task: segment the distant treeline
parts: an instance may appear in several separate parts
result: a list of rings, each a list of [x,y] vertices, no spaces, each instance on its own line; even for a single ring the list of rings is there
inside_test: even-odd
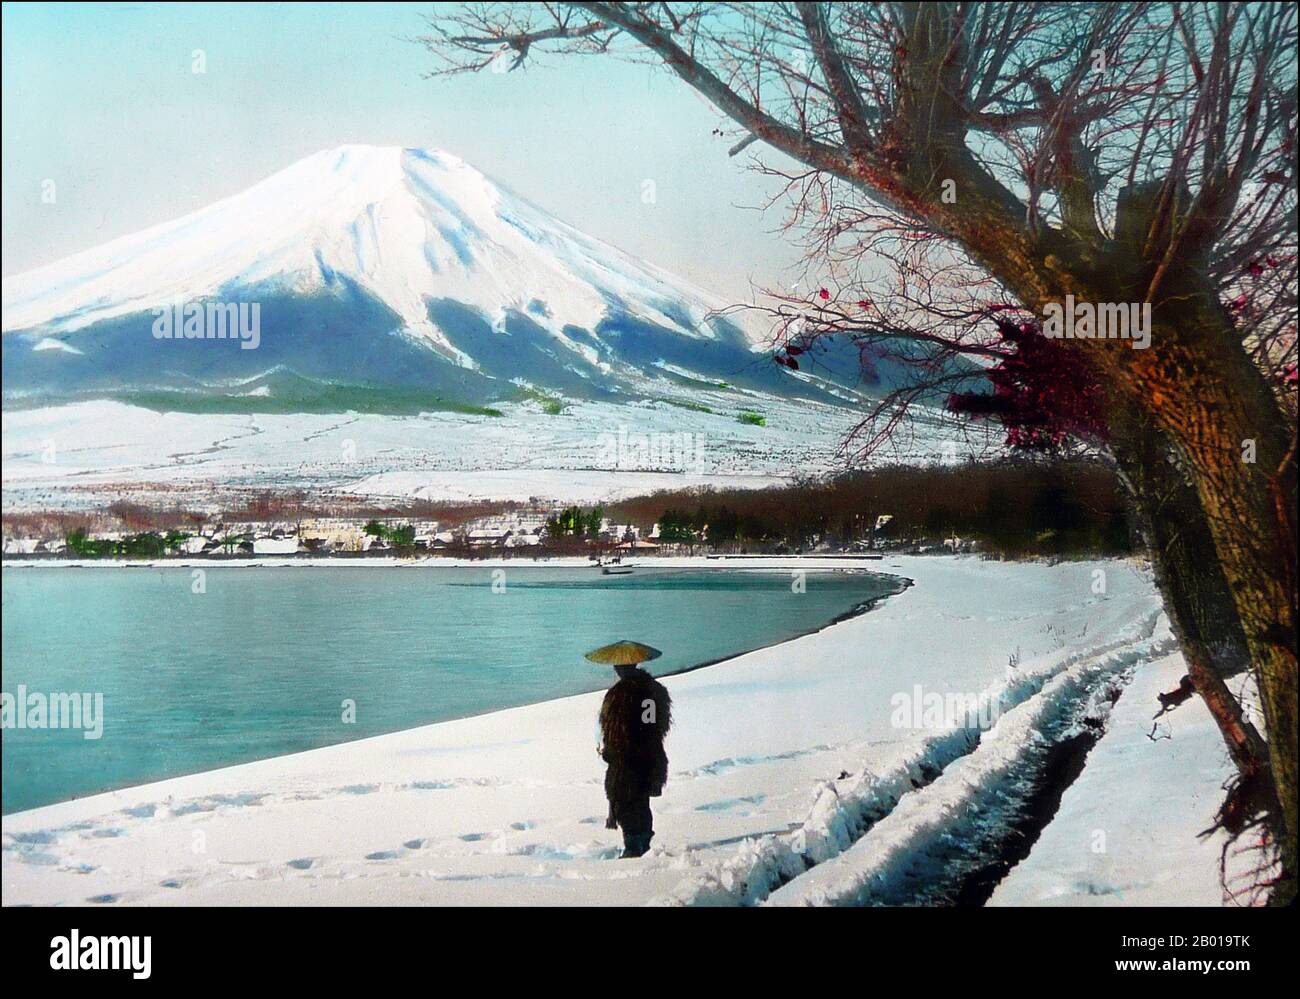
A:
[[[553,539],[568,538],[595,538],[599,535],[605,511],[603,506],[598,505],[589,509],[573,506],[567,507],[546,520],[545,533],[547,537]]]
[[[116,557],[161,558],[174,552],[190,535],[183,532],[171,531],[161,534],[157,532],[143,532],[112,539],[99,539],[89,536],[84,528],[76,528],[68,533],[65,539],[67,551],[72,555],[83,558]]]
[[[951,537],[977,542],[982,550],[1011,557],[1052,555],[1121,554],[1130,551],[1130,536],[1120,484],[1110,468],[1088,461],[1046,463],[1024,462],[936,467],[888,466],[762,490],[726,489],[663,491],[614,503],[608,512],[613,519],[646,526],[659,522],[661,541],[698,542],[707,524],[707,547],[761,551],[776,545],[804,549],[819,543],[843,548],[871,537],[877,518],[887,514],[892,518],[876,537],[879,541],[939,544]]]

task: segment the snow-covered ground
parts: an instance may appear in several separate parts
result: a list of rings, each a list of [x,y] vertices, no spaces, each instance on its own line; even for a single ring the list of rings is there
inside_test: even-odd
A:
[[[209,508],[241,490],[304,489],[316,495],[458,499],[544,500],[579,503],[697,485],[760,487],[784,481],[796,472],[811,474],[842,467],[837,445],[861,416],[855,411],[818,403],[719,391],[698,393],[713,412],[689,410],[663,402],[613,404],[573,402],[559,415],[548,415],[537,404],[503,404],[501,418],[440,412],[416,416],[160,413],[107,400],[2,413],[4,511],[96,507],[123,497],[145,502]],[[881,460],[953,462],[991,446],[985,435],[961,441],[933,415],[921,414]],[[740,422],[736,414],[744,408],[762,411],[765,427]]]
[[[1083,773],[1066,791],[1054,821],[1046,828],[1037,848],[993,894],[990,905],[1216,905],[1222,893],[1214,873],[1223,839],[1195,835],[1206,829],[1223,798],[1222,783],[1231,770],[1225,764],[1222,740],[1206,707],[1195,698],[1153,722],[1157,693],[1174,691],[1187,669],[1182,657],[1175,652],[1138,669],[1110,714],[1105,734],[1089,756]]]
[[[1201,704],[1193,699],[1160,720],[1172,737],[1148,740],[1157,691],[1174,687],[1182,669],[1149,578],[1133,563],[1009,564],[970,559],[899,557],[863,565],[908,577],[916,584],[867,613],[804,637],[664,681],[675,699],[670,782],[654,805],[657,835],[650,855],[618,861],[619,834],[604,829],[603,765],[594,752],[594,722],[601,694],[577,696],[128,789],[6,816],[2,822],[4,904],[466,904],[843,903],[884,884],[905,901],[908,876],[948,850],[972,818],[1013,798],[1017,774],[1043,749],[1039,732],[1066,731],[1079,717],[1106,718],[1106,733],[1030,855],[1002,881],[993,902],[1217,903],[1217,840],[1195,840],[1212,816],[1229,764]]]

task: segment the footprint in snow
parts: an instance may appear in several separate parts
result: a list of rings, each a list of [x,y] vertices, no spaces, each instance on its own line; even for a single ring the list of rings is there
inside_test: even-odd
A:
[[[611,859],[622,853],[618,848],[603,846],[598,844],[559,846],[543,843],[536,843],[522,846],[505,851],[507,855],[529,857],[541,860],[562,861],[585,860],[600,860]]]
[[[696,806],[695,811],[710,812],[726,811],[741,808],[746,805],[759,805],[767,798],[763,793],[754,795],[710,802]]]
[[[48,845],[56,842],[56,836],[52,831],[45,830],[41,831],[14,833],[7,837],[15,844],[23,845],[32,844]]]

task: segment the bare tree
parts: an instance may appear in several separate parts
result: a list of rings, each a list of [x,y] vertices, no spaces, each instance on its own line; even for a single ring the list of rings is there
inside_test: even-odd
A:
[[[1210,667],[1214,651],[1188,637],[1198,625],[1181,607],[1202,584],[1169,554],[1187,515],[1204,531],[1228,607],[1258,675],[1268,732],[1268,777],[1276,789],[1283,874],[1275,898],[1294,895],[1297,838],[1296,455],[1294,412],[1296,269],[1296,12],[1289,4],[1095,3],[637,3],[468,4],[434,19],[427,42],[443,73],[473,71],[501,58],[518,69],[539,49],[655,60],[703,96],[731,123],[732,152],[759,143],[790,156],[808,172],[790,175],[797,209],[824,237],[828,260],[847,237],[861,259],[891,259],[908,282],[901,307],[871,315],[871,286],[859,271],[813,306],[824,334],[854,332],[879,344],[902,326],[936,381],[949,377],[954,356],[995,364],[1007,346],[986,318],[1006,305],[1035,320],[1065,303],[1150,305],[1150,347],[1099,337],[1054,342],[1098,384],[1100,421],[1118,465],[1141,478],[1157,573],[1181,589],[1173,607],[1190,661]],[[970,269],[1007,301],[951,299],[953,269]],[[1233,754],[1263,751],[1248,734],[1229,735],[1232,719],[1219,716]],[[868,447],[893,428],[897,406],[866,439]],[[918,301],[940,311],[945,322],[922,322]],[[1223,692],[1198,686],[1209,701]]]

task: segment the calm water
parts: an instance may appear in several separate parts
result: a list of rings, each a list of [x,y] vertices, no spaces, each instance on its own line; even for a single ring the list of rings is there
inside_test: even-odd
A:
[[[0,573],[3,603],[3,692],[100,692],[105,696],[103,737],[88,741],[79,730],[6,729],[3,733],[3,809],[6,813],[110,789],[601,688],[612,682],[611,670],[588,663],[582,653],[620,637],[642,641],[665,651],[648,669],[660,675],[770,644],[816,628],[893,588],[891,580],[862,571],[808,572],[805,593],[793,593],[789,573],[643,569],[630,576],[601,576],[597,569],[508,568],[503,592],[494,592],[492,568],[271,567],[206,569],[206,593],[193,593],[190,568],[7,569]],[[340,721],[345,698],[356,702],[356,724]]]

